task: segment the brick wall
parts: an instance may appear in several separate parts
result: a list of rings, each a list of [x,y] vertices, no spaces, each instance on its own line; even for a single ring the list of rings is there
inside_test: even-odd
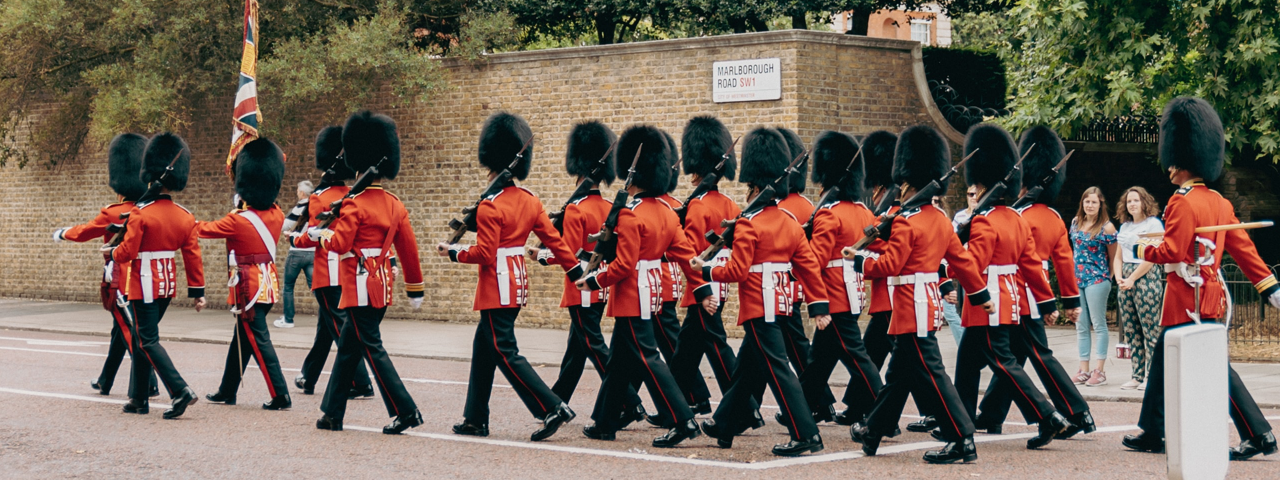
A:
[[[737,137],[759,124],[794,128],[809,143],[826,128],[862,135],[877,129],[899,130],[913,124],[934,124],[958,145],[961,137],[942,120],[927,94],[918,43],[794,30],[773,32],[491,55],[483,67],[446,59],[450,88],[425,106],[382,110],[397,120],[402,139],[403,163],[399,177],[388,185],[408,206],[425,264],[427,299],[422,312],[411,312],[399,295],[389,317],[464,322],[474,322],[471,302],[476,280],[474,267],[451,264],[434,254],[434,245],[447,236],[446,222],[474,200],[486,181],[475,157],[477,132],[486,117],[497,110],[510,110],[527,118],[537,136],[532,173],[524,185],[538,193],[550,211],[558,210],[574,185],[563,173],[564,140],[575,121],[599,118],[619,133],[631,124],[648,123],[667,130],[678,140],[687,118],[703,114],[717,115]],[[0,207],[0,224],[11,241],[0,246],[0,296],[95,302],[100,263],[94,246],[50,242],[53,229],[86,221],[114,197],[107,186],[103,145],[87,147],[79,159],[51,170],[38,166],[4,168],[5,194]],[[232,185],[222,172],[228,140],[229,99],[205,109],[198,122],[183,133],[194,153],[189,187],[174,197],[202,220],[213,220],[229,211]],[[717,104],[711,102],[711,73],[713,61],[779,57],[783,66],[781,101]],[[519,319],[524,326],[564,327],[566,318],[558,308],[563,276],[557,270],[531,266],[532,300]],[[283,139],[290,157],[281,204],[293,204],[293,184],[304,179],[318,180],[313,164],[312,138]],[[225,246],[219,241],[202,241],[210,303],[225,301]],[[734,182],[724,191],[741,202],[746,190]],[[299,311],[314,312],[314,300],[299,294]],[[313,132],[323,125],[342,123],[343,118],[315,118]],[[736,303],[731,299],[726,323],[735,324]],[[267,122],[271,122],[270,98],[262,98]],[[682,199],[693,187],[685,183],[674,195]],[[816,187],[805,193],[816,199]]]

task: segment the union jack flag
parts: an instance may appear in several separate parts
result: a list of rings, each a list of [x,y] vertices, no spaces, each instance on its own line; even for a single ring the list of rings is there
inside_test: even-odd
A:
[[[234,176],[233,166],[236,157],[244,145],[259,137],[258,129],[262,119],[257,100],[256,83],[256,73],[258,22],[258,0],[246,0],[244,10],[244,43],[239,75],[239,83],[233,113],[233,132],[231,140],[231,146],[226,165],[226,173],[230,176]]]

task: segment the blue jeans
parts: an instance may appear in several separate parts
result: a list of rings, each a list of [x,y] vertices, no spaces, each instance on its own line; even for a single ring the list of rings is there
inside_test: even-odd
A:
[[[961,318],[958,311],[958,306],[943,301],[943,313],[956,344],[959,345],[965,329],[962,325]],[[966,299],[962,296],[958,296],[960,301],[964,301]]]
[[[1079,357],[1081,362],[1090,361],[1091,345],[1092,349],[1093,360],[1106,360],[1109,338],[1106,320],[1107,302],[1112,286],[1111,281],[1105,281],[1081,288],[1082,306],[1080,315],[1076,325],[1078,340]]]
[[[294,294],[294,286],[300,273],[304,273],[307,281],[307,289],[309,290],[312,283],[314,255],[313,251],[291,250],[287,257],[285,265],[285,275],[283,288],[284,306],[284,319],[292,324],[295,313]]]

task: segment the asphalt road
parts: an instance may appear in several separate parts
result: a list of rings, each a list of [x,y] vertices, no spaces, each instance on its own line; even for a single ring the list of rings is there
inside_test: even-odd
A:
[[[161,420],[167,397],[154,398],[150,416],[121,414],[129,363],[126,359],[112,396],[101,396],[87,385],[98,373],[107,348],[103,337],[0,330],[0,461],[6,478],[90,477],[273,478],[295,477],[324,478],[705,478],[736,477],[963,478],[1165,478],[1165,456],[1127,452],[1119,444],[1121,436],[1135,431],[1138,404],[1095,402],[1092,406],[1100,431],[1029,452],[1024,445],[1034,428],[1012,422],[1002,436],[978,436],[979,461],[967,465],[933,466],[921,462],[923,451],[941,446],[924,434],[907,433],[884,442],[877,457],[864,458],[844,427],[832,424],[820,427],[827,448],[820,453],[792,459],[771,456],[769,446],[786,441],[786,430],[775,422],[736,440],[733,450],[720,450],[704,435],[676,449],[654,449],[649,443],[661,430],[635,426],[610,443],[586,439],[579,430],[587,423],[599,381],[589,369],[570,404],[580,416],[548,441],[531,443],[527,436],[539,426],[507,386],[496,387],[492,402],[491,436],[484,438],[454,436],[448,428],[460,419],[469,366],[462,362],[400,358],[393,359],[427,422],[403,436],[382,435],[379,428],[389,421],[378,399],[352,401],[342,433],[315,430],[320,398],[292,391],[294,408],[274,413],[259,409],[267,395],[261,374],[254,368],[247,369],[236,407],[212,404],[202,400],[178,420]],[[182,374],[201,396],[218,388],[226,345],[168,342],[166,346]],[[1280,479],[1280,455],[1231,464],[1230,479]],[[280,348],[286,378],[293,379],[306,351]],[[538,368],[544,379],[554,381],[556,369]],[[766,406],[765,417],[772,418],[774,407]],[[1275,423],[1280,412],[1266,411]]]

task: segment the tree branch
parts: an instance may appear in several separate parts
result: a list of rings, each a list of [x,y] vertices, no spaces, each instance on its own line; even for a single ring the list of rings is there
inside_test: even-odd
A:
[[[78,64],[95,60],[104,56],[121,54],[133,51],[138,48],[134,46],[119,50],[103,52],[103,53],[86,58],[72,61],[49,69],[41,70],[38,74],[38,76],[43,76],[51,74],[68,67]],[[17,78],[15,76],[7,78]]]

